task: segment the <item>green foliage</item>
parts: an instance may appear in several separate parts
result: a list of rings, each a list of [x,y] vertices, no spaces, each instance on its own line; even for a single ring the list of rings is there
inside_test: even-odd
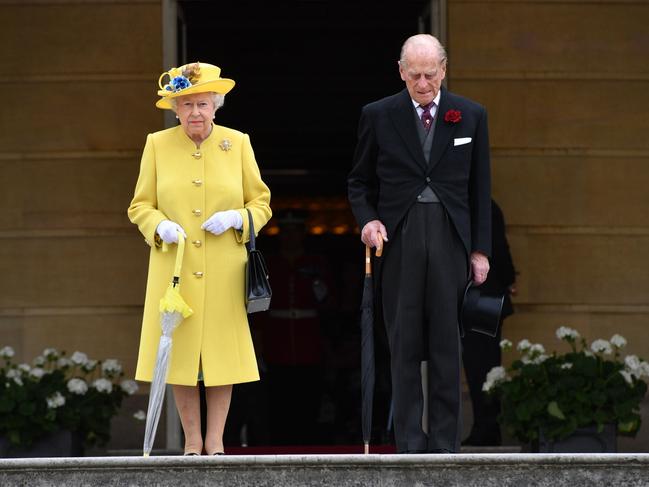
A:
[[[640,403],[647,392],[647,385],[642,378],[649,377],[649,364],[632,355],[621,359],[620,350],[627,342],[617,334],[609,341],[595,340],[589,349],[585,340],[581,339],[575,330],[562,327],[557,330],[557,336],[570,344],[572,350],[567,353],[546,355],[543,346],[523,340],[516,346],[521,355],[507,370],[500,366],[491,370],[483,389],[499,398],[501,405],[500,421],[510,433],[523,443],[537,441],[541,430],[546,438],[553,440],[563,439],[573,433],[577,428],[594,425],[601,429],[605,424],[616,423],[619,433],[634,436],[640,427]],[[504,339],[501,347],[510,347],[511,343]]]
[[[28,446],[34,441],[50,433],[60,430],[79,431],[86,445],[105,444],[110,438],[110,421],[118,412],[124,397],[134,393],[137,389],[135,382],[122,380],[123,374],[120,363],[112,359],[103,361],[89,360],[85,354],[76,351],[69,359],[65,353],[52,349],[46,349],[41,356],[36,357],[32,364],[15,364],[13,360],[14,352],[10,347],[0,348],[0,358],[5,360],[0,370],[0,436],[5,436],[13,445]]]

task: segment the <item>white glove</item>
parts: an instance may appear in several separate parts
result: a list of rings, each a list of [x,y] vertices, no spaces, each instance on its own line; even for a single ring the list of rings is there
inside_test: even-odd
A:
[[[172,221],[168,220],[162,220],[156,228],[156,232],[165,243],[169,244],[178,243],[178,232],[182,233],[185,238],[187,237],[185,232],[182,227],[178,224]]]
[[[243,225],[243,221],[239,212],[235,210],[227,210],[215,213],[202,224],[201,228],[210,232],[218,236],[230,228],[241,229]]]

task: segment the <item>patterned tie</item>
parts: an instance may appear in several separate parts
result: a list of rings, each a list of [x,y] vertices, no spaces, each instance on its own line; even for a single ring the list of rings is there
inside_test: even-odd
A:
[[[430,112],[431,108],[434,106],[434,102],[430,102],[429,104],[425,105],[419,105],[419,107],[423,109],[421,116],[421,120],[426,131],[429,131],[433,121],[433,117]]]

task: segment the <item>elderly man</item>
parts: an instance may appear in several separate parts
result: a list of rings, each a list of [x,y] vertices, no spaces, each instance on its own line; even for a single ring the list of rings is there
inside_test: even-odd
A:
[[[446,73],[446,52],[437,39],[429,35],[415,35],[405,41],[398,64],[400,77],[406,83],[403,91],[367,105],[362,110],[353,167],[348,177],[348,194],[352,210],[361,230],[361,241],[375,248],[386,242],[383,258],[378,259],[383,312],[390,349],[396,447],[402,453],[449,453],[458,451],[461,431],[460,346],[458,310],[464,289],[471,276],[476,285],[485,281],[489,269],[491,205],[489,147],[486,111],[481,105],[447,91],[441,85]],[[422,391],[421,361],[428,361],[428,391]],[[425,393],[427,397],[428,429],[424,432],[422,424]]]

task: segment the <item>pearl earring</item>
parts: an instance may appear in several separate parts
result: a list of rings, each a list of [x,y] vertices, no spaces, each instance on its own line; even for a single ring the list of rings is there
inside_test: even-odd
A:
[[[179,119],[179,116],[177,115],[174,117],[177,119]]]

